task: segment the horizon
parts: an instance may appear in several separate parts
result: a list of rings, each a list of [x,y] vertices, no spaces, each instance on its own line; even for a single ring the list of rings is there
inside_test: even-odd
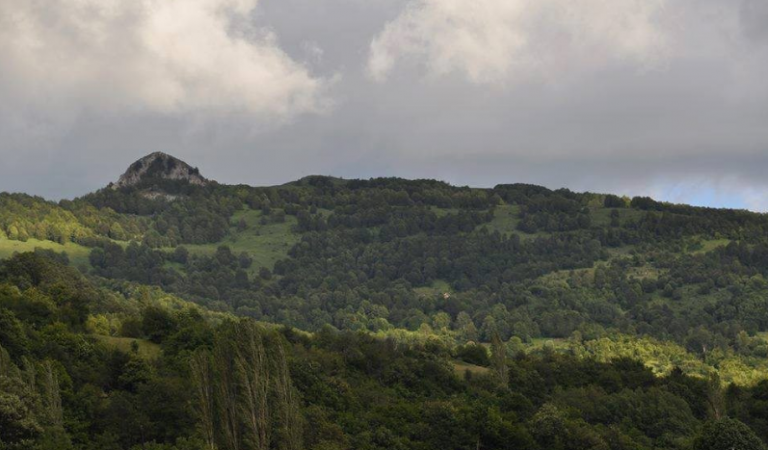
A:
[[[133,164],[153,154],[162,154],[181,161],[193,168],[200,170],[200,174],[208,179],[222,185],[234,186],[241,185],[252,187],[277,187],[295,182],[313,176],[334,178],[347,181],[352,180],[360,180],[382,178],[397,178],[414,181],[423,180],[430,180],[444,182],[454,187],[477,189],[492,189],[496,186],[506,184],[529,184],[544,187],[552,191],[564,189],[577,193],[610,194],[628,198],[639,197],[649,197],[662,203],[679,204],[705,208],[743,210],[762,214],[766,211],[756,211],[743,206],[732,206],[709,203],[702,203],[668,200],[662,197],[655,197],[651,195],[645,195],[628,193],[604,192],[589,190],[578,190],[565,186],[551,186],[514,180],[504,181],[487,185],[476,185],[455,183],[445,179],[417,177],[412,178],[393,175],[376,175],[368,177],[349,177],[327,174],[310,173],[299,177],[274,184],[257,184],[233,182],[206,176],[204,168],[184,160],[164,151],[156,151],[147,154],[130,163],[112,180],[103,185],[77,195],[69,197],[52,197],[26,192],[0,190],[0,193],[19,194],[25,194],[39,196],[48,201],[57,202],[67,200],[73,200],[108,187],[118,179],[120,175]],[[680,198],[673,195],[672,198]]]

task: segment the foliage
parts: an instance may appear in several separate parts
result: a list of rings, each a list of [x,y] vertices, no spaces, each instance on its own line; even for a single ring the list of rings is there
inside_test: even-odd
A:
[[[107,188],[79,199],[55,203],[19,194],[0,194],[0,281],[0,448],[200,450],[217,448],[346,449],[632,449],[761,448],[768,435],[768,302],[768,217],[742,211],[716,210],[517,184],[477,190],[429,180],[376,179],[361,180],[310,177],[282,186],[258,188],[149,179],[129,188]]]
[[[729,450],[733,449],[746,450],[763,450],[766,448],[763,442],[744,424],[734,419],[726,418],[718,421],[706,423],[701,434],[696,440],[693,446],[694,450]]]

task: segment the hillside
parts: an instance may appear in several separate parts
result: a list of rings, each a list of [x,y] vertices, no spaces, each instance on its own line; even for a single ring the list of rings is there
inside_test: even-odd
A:
[[[253,442],[262,442],[265,448],[313,449],[585,449],[687,449],[699,442],[718,442],[720,432],[710,435],[714,426],[736,442],[752,442],[757,450],[768,435],[763,419],[765,382],[753,387],[723,388],[716,377],[690,377],[677,368],[661,376],[625,354],[598,352],[608,360],[555,352],[550,343],[528,354],[494,337],[490,353],[481,345],[453,346],[436,335],[392,333],[384,340],[368,333],[338,332],[327,326],[313,335],[207,312],[155,289],[121,283],[96,286],[49,251],[16,255],[0,264],[0,449],[104,449],[201,450],[215,448],[251,448]],[[662,346],[653,343],[624,343],[629,352]],[[737,419],[713,419],[727,413]]]
[[[435,181],[391,179],[347,180],[313,176],[278,187],[229,186],[199,181],[197,170],[192,178],[168,176],[167,165],[189,169],[190,165],[164,154],[152,154],[132,165],[121,180],[134,179],[75,200],[55,204],[39,198],[0,194],[1,255],[41,247],[70,253],[73,264],[99,277],[153,285],[215,309],[313,331],[329,323],[340,329],[442,329],[459,342],[470,340],[488,341],[495,331],[504,339],[569,338],[575,333],[594,338],[611,331],[670,339],[704,355],[714,348],[736,348],[743,330],[751,340],[768,329],[768,321],[761,318],[766,294],[768,216],[741,211],[717,210],[659,203],[647,198],[628,198],[523,185],[501,185],[489,190],[458,187]],[[145,168],[155,164],[165,167],[154,176]],[[756,353],[765,347],[755,342]]]
[[[44,366],[55,360],[64,400],[64,423],[46,416],[45,387],[35,386],[40,404],[28,408],[39,428],[27,430],[33,437],[63,429],[72,448],[130,448],[153,441],[179,450],[206,448],[206,438],[227,449],[241,444],[223,435],[207,436],[200,427],[200,410],[187,411],[191,355],[226,358],[231,333],[256,333],[266,342],[275,375],[286,383],[288,371],[303,403],[293,404],[285,384],[275,387],[274,448],[298,448],[281,414],[299,414],[307,420],[303,441],[311,449],[412,448],[690,448],[705,421],[728,411],[766,440],[768,433],[760,399],[768,378],[768,216],[744,211],[705,208],[521,184],[506,184],[487,189],[452,186],[438,181],[389,178],[354,180],[314,176],[279,186],[261,187],[222,184],[205,179],[191,165],[163,153],[139,159],[116,183],[78,199],[56,203],[21,194],[0,194],[0,258],[7,258],[0,273],[0,312],[4,321],[0,343],[9,356],[0,374],[15,384],[26,357]],[[107,420],[130,403],[138,421],[151,421],[150,437],[129,433]],[[161,405],[150,404],[159,389],[172,395],[174,418],[164,419]],[[90,405],[106,417],[100,422],[85,421],[86,395],[103,398]],[[546,430],[550,423],[564,423],[564,435],[554,439]],[[87,348],[89,370],[76,361],[77,346]],[[259,322],[233,331],[234,316]],[[456,436],[429,434],[435,430],[456,429]],[[89,292],[79,304],[69,304],[79,291]],[[483,416],[484,427],[472,428],[473,417]],[[372,402],[379,406],[364,414],[363,405]],[[55,337],[58,348],[44,343]]]

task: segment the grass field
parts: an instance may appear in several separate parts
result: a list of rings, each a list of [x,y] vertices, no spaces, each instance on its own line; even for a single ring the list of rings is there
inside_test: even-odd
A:
[[[441,280],[435,280],[431,286],[422,287],[418,287],[413,289],[420,297],[432,297],[446,293],[450,293],[452,290],[450,284],[445,281]]]
[[[89,336],[106,345],[127,353],[132,351],[132,346],[133,342],[136,342],[138,346],[138,354],[142,357],[150,360],[158,358],[161,354],[161,350],[160,346],[152,342],[142,339],[107,336],[93,334]]]
[[[286,257],[289,250],[299,239],[298,235],[293,233],[292,229],[297,223],[296,218],[292,216],[286,216],[285,222],[261,224],[262,212],[255,210],[238,211],[233,217],[231,223],[236,225],[243,219],[247,225],[247,229],[239,231],[236,226],[232,226],[230,235],[220,242],[200,245],[184,245],[193,254],[202,254],[209,255],[214,254],[219,246],[227,245],[237,254],[244,251],[250,254],[254,261],[251,271],[255,274],[261,267],[273,268],[276,261]],[[37,248],[48,249],[68,254],[72,266],[89,265],[89,257],[91,249],[74,243],[60,244],[50,241],[42,241],[35,239],[30,239],[25,242],[10,240],[0,235],[0,259],[8,258],[17,252],[31,252]],[[119,244],[125,246],[127,242],[114,241]],[[172,252],[173,248],[164,248],[165,251]]]
[[[612,211],[617,210],[619,213],[619,220],[621,225],[625,225],[630,222],[635,221],[642,217],[645,213],[644,211],[626,208],[610,208],[599,207],[590,210],[590,217],[592,226],[605,227],[610,225]]]
[[[667,273],[669,271],[655,268],[649,265],[645,265],[645,266],[629,268],[628,271],[628,277],[643,280],[647,279],[656,280],[663,274]]]
[[[478,228],[486,227],[490,233],[496,231],[504,235],[508,235],[517,232],[522,235],[526,234],[517,231],[517,226],[520,220],[519,218],[520,210],[519,206],[513,205],[501,205],[496,207],[494,214],[494,218],[487,224],[483,224]]]
[[[490,222],[479,225],[476,230],[485,228],[492,233],[496,231],[503,235],[508,236],[514,233],[518,235],[523,240],[528,240],[543,236],[550,234],[545,232],[527,233],[518,230],[517,227],[520,221],[520,207],[516,205],[505,205],[496,206],[494,213],[494,217]]]
[[[455,372],[459,376],[463,376],[467,370],[473,374],[485,374],[489,373],[490,369],[486,367],[479,366],[471,364],[461,361],[452,361],[451,364]]]
[[[208,255],[214,254],[219,246],[226,245],[236,254],[244,251],[250,254],[254,261],[251,272],[256,273],[261,267],[273,268],[276,261],[285,258],[291,247],[299,240],[299,236],[293,233],[292,228],[298,223],[294,216],[286,216],[285,222],[264,224],[260,223],[262,215],[261,211],[255,210],[245,210],[236,212],[231,221],[232,225],[244,220],[248,228],[240,232],[235,225],[230,229],[230,235],[220,242],[200,245],[183,245],[189,250],[191,254]],[[174,249],[164,249],[169,252]]]
[[[89,265],[89,261],[90,249],[74,243],[60,244],[50,241],[42,241],[35,239],[30,239],[25,242],[10,240],[0,236],[0,259],[8,258],[15,253],[32,252],[36,248],[49,249],[58,252],[67,252],[72,266]]]
[[[720,247],[724,247],[730,244],[731,240],[727,239],[714,239],[710,240],[701,240],[701,247],[691,252],[695,254],[700,254],[707,253],[716,249]]]

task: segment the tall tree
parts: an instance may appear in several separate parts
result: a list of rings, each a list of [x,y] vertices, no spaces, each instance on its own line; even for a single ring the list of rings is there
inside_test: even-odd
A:
[[[260,450],[267,450],[270,446],[270,436],[271,432],[269,400],[270,374],[269,362],[264,344],[264,338],[260,329],[251,322],[243,322],[238,324],[239,346],[235,365],[239,384],[242,390],[241,407],[248,432],[248,438],[251,442],[251,447]]]
[[[284,349],[282,344],[278,343],[275,347],[275,354],[274,362],[276,375],[275,386],[276,401],[279,413],[281,440],[279,443],[279,447],[284,450],[301,450],[303,447],[302,443],[303,439],[303,418],[301,414],[298,394],[295,389],[292,382]]]
[[[50,423],[55,429],[63,429],[63,413],[61,396],[60,391],[59,379],[52,360],[45,360],[42,364],[41,394],[48,419]]]
[[[726,407],[726,401],[722,386],[721,379],[717,373],[712,373],[707,382],[707,403],[709,416],[714,420],[717,421],[722,419],[724,415]]]
[[[237,352],[236,348],[237,338],[236,333],[228,332],[218,336],[214,352],[216,399],[217,408],[220,425],[220,437],[223,447],[229,450],[239,450],[241,442],[240,432],[241,428],[240,421],[239,398],[240,394],[236,374],[236,364]]]
[[[203,349],[195,352],[190,359],[190,371],[195,390],[195,407],[199,420],[199,424],[207,450],[216,450],[214,427],[215,429],[215,422],[214,409],[215,411],[214,385],[211,356],[210,351]]]
[[[498,332],[494,331],[491,338],[491,361],[494,372],[500,383],[505,387],[509,381],[508,369],[506,357],[506,348]]]

